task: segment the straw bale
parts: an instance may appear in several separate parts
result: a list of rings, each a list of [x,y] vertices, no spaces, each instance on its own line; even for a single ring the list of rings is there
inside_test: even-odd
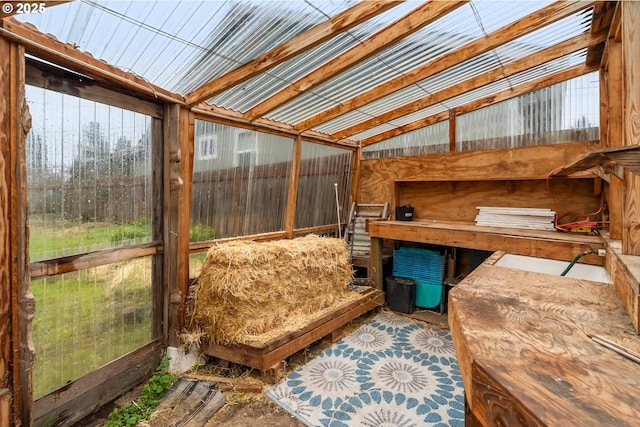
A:
[[[263,342],[282,333],[301,329],[312,319],[347,301],[359,298],[359,294],[348,290],[348,286],[353,278],[353,271],[346,243],[341,239],[310,235],[300,238],[267,242],[241,241],[226,242],[212,246],[207,254],[199,277],[198,284],[191,296],[190,330],[203,330],[211,343],[226,344]]]

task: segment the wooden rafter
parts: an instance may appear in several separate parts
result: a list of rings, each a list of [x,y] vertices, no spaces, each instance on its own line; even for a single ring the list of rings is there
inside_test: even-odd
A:
[[[460,106],[455,108],[457,115],[463,114],[481,108],[533,91],[545,87],[581,76],[597,70],[598,66],[589,66],[585,64],[580,64],[545,76],[519,85],[514,87]],[[448,119],[449,113],[445,111],[419,120],[377,135],[368,138],[361,141],[362,147],[367,146],[413,130],[421,128],[440,121]]]
[[[339,14],[267,52],[206,84],[186,95],[185,99],[188,105],[193,106],[253,77],[270,69],[287,60],[305,52],[371,18],[401,3],[400,1],[365,1],[359,3]]]
[[[535,53],[459,83],[423,98],[409,103],[376,117],[362,122],[331,135],[332,138],[340,139],[379,125],[428,107],[481,87],[501,79],[517,74],[540,64],[548,62],[590,46],[603,42],[606,38],[606,34],[591,35],[587,32]]]
[[[598,1],[594,7],[591,29],[591,34],[594,35],[599,34],[603,32],[608,33],[609,29],[611,25],[617,4],[617,2],[609,1]],[[588,65],[600,64],[603,54],[605,45],[605,41],[604,41],[592,46],[588,49],[586,61]]]
[[[516,22],[505,26],[486,36],[468,43],[440,57],[434,59],[402,75],[342,103],[295,125],[295,129],[302,130],[309,129],[381,98],[452,67],[467,60],[550,24],[592,6],[593,2],[573,1],[558,1],[531,14]]]
[[[290,100],[315,87],[334,76],[395,43],[466,3],[468,0],[457,0],[453,1],[430,1],[420,6],[398,20],[394,22],[308,74],[257,105],[245,113],[245,117],[249,120],[253,120],[264,115]]]

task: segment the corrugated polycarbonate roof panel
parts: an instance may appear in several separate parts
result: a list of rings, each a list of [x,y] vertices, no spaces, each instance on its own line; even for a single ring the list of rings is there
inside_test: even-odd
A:
[[[394,127],[400,127],[445,111],[452,108],[458,107],[494,94],[499,92],[544,76],[552,73],[561,71],[584,62],[586,52],[586,48],[573,54],[567,55],[555,60],[529,69],[523,72],[513,75],[509,79],[503,78],[483,87],[450,99],[440,104],[428,107],[359,133],[351,136],[349,138],[357,141],[369,138],[389,130],[389,126]],[[342,129],[332,130],[337,131]]]
[[[393,128],[397,128],[402,126],[419,120],[448,110],[448,108],[440,104],[438,104],[415,112],[392,121],[358,133],[348,138],[357,141],[363,140],[377,135]]]
[[[298,57],[288,60],[267,72],[255,77],[208,100],[208,103],[239,111],[245,112],[260,102],[276,93],[305,75],[342,53],[355,46],[360,42],[409,12],[423,2],[407,1],[363,23]],[[279,121],[272,111],[266,116]],[[311,96],[314,100],[319,97],[312,92]]]
[[[228,0],[206,1],[112,1],[98,2],[82,0],[47,8],[47,13],[18,15],[19,20],[32,23],[41,31],[53,35],[63,42],[76,45],[79,49],[125,70],[134,72],[160,87],[180,93],[186,93],[292,38],[351,6],[353,1],[314,1],[312,5],[302,1],[236,1]]]
[[[82,0],[47,8],[44,14],[18,15],[17,19],[32,23],[40,30],[125,70],[130,71],[167,90],[185,94],[274,48],[354,5],[352,0],[283,0],[277,1],[235,0],[185,1],[105,1]],[[548,5],[551,1],[513,1],[473,0],[443,17],[267,114],[267,118],[290,124],[295,124],[376,87],[469,42],[515,22],[525,16]],[[581,33],[589,29],[591,14],[589,10],[548,26],[460,64],[319,126],[315,130],[331,134],[426,96]],[[296,57],[210,99],[211,103],[225,108],[244,112],[331,59],[351,48],[419,6],[423,1],[409,0]],[[517,83],[520,76],[515,76],[390,122],[388,126],[399,126],[411,119],[469,101]],[[535,78],[556,70],[558,66],[545,65],[527,71],[526,78]],[[358,134],[358,138],[368,137],[379,128]]]
[[[502,79],[476,90],[468,92],[464,94],[451,99],[446,102],[449,108],[454,108],[510,88],[545,76],[584,63],[586,54],[586,48],[577,52],[531,68],[523,72],[516,74],[508,79]]]
[[[462,82],[496,68],[527,56],[550,46],[566,40],[589,30],[590,10],[571,16],[517,39],[502,46],[497,50],[491,51],[468,60],[408,87],[359,108],[362,113],[370,118],[378,116],[408,103],[416,101],[436,92],[452,87]],[[315,128],[321,132],[333,133],[347,128],[358,122],[345,120],[341,117],[320,125]],[[449,105],[446,100],[442,104],[445,108]],[[512,80],[510,76],[505,84]],[[345,126],[339,129],[338,124]]]
[[[270,113],[270,118],[291,123],[299,122],[335,104],[351,98],[437,57],[482,35],[476,26],[468,27],[468,22],[473,19],[469,5],[464,5],[414,33],[320,85],[311,91],[300,96]]]
[[[317,114],[336,104],[355,97],[362,92],[369,90],[399,75],[484,35],[483,30],[490,32],[517,20],[552,2],[533,1],[509,2],[509,7],[505,9],[505,2],[481,1],[475,1],[461,7],[422,29],[411,36],[379,53],[374,57],[331,79],[309,92],[291,101],[268,114],[269,118],[288,123],[297,123]],[[481,12],[486,15],[491,15],[499,10],[499,19],[491,19],[491,25],[479,25],[475,12]]]

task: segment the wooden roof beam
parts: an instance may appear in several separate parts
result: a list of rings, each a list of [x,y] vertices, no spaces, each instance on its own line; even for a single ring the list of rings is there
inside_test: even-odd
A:
[[[468,43],[397,77],[353,98],[343,102],[293,126],[299,130],[307,130],[386,96],[461,63],[473,57],[487,52],[497,47],[573,14],[592,6],[594,2],[574,1],[557,1],[513,23],[507,25],[486,36]]]
[[[598,70],[598,66],[593,65],[580,64],[519,85],[514,87],[460,106],[454,109],[457,116],[494,104],[501,102],[514,97],[584,75]],[[449,115],[448,111],[433,115],[403,126],[371,137],[360,141],[362,147],[367,146],[416,129],[447,119]]]
[[[413,33],[466,3],[469,0],[440,1],[432,0],[423,4],[401,18],[321,66],[257,105],[245,113],[245,117],[250,121],[260,117],[329,79]]]
[[[593,35],[585,33],[507,64],[502,67],[494,69],[459,83],[423,98],[409,103],[378,116],[362,122],[331,135],[332,138],[339,139],[356,134],[360,132],[439,103],[446,100],[524,71],[533,67],[562,57],[566,55],[597,44],[606,40],[606,34]]]
[[[193,106],[253,77],[270,69],[287,60],[307,51],[332,38],[344,32],[401,3],[401,1],[362,1],[354,6],[288,41],[198,88],[184,96],[188,106]]]
[[[611,25],[616,8],[618,2],[606,1],[599,1],[595,4],[594,8],[590,33],[594,36],[604,32],[607,34]],[[605,46],[605,41],[603,41],[598,44],[591,46],[588,50],[586,60],[586,64],[591,65],[600,64],[602,59]]]

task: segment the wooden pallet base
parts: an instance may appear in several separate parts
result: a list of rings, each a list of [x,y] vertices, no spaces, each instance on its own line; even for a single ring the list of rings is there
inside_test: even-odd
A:
[[[361,298],[344,304],[324,315],[312,321],[305,327],[298,331],[285,333],[264,343],[256,344],[241,344],[231,345],[209,344],[205,349],[205,354],[225,360],[251,367],[262,371],[267,382],[274,382],[278,376],[276,370],[280,367],[283,360],[308,346],[312,343],[334,333],[351,321],[373,309],[384,304],[384,293],[373,288],[368,288],[361,292]]]

